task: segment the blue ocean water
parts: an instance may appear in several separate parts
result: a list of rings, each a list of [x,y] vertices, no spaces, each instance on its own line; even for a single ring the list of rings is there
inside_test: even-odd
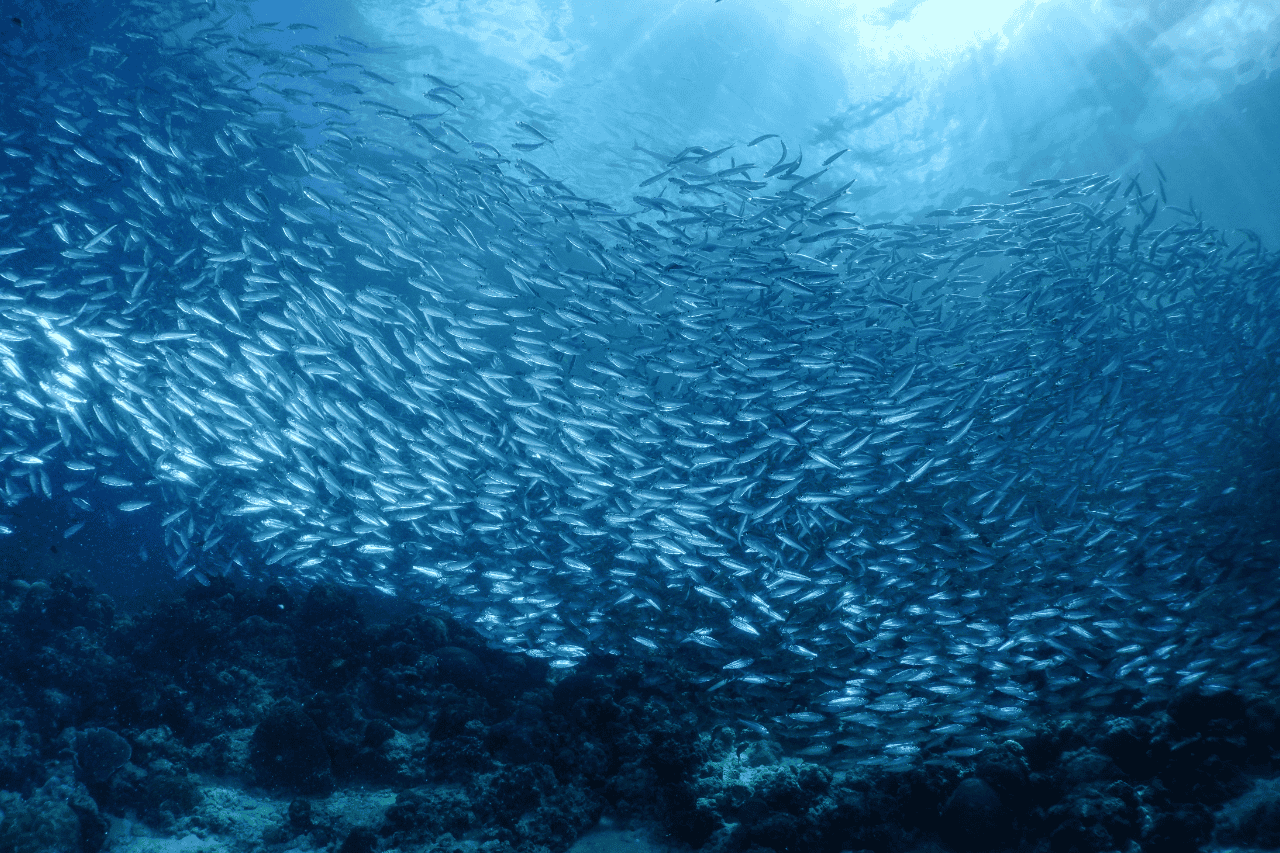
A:
[[[429,72],[470,85],[476,96],[454,116],[462,129],[491,144],[538,141],[516,124],[528,120],[556,137],[556,146],[524,153],[525,158],[596,199],[622,200],[662,165],[635,146],[661,151],[693,144],[713,150],[775,132],[812,167],[848,148],[828,174],[832,183],[857,178],[846,203],[870,222],[996,198],[1037,178],[1164,169],[1177,204],[1192,200],[1218,228],[1252,228],[1273,246],[1280,229],[1268,199],[1274,197],[1276,15],[1269,3],[1013,2],[771,2],[659,2],[610,6],[587,2],[513,2],[329,5],[300,14],[295,4],[253,4],[260,20],[317,24],[321,33],[353,35],[379,47],[362,61],[382,63],[405,93],[417,90],[401,73]],[[770,151],[738,150],[738,162],[769,159]]]
[[[442,614],[572,692],[601,666],[662,665],[683,691],[725,701],[725,725],[804,757],[896,769],[981,756],[1060,716],[1183,697],[1274,694],[1277,597],[1277,285],[1280,11],[1253,2],[682,2],[622,4],[494,1],[477,4],[41,3],[3,22],[4,104],[0,136],[0,416],[5,570],[43,577],[80,573],[121,601],[236,584],[332,602],[330,588],[358,591],[388,611]],[[467,670],[472,650],[441,655],[443,669]]]

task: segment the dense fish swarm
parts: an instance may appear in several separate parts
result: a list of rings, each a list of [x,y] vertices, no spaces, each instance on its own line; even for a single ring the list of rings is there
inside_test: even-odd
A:
[[[0,446],[7,502],[67,492],[87,516],[87,481],[115,488],[120,512],[158,505],[177,573],[239,573],[363,585],[447,607],[500,643],[568,669],[591,653],[674,656],[704,688],[752,698],[747,724],[804,743],[809,754],[871,746],[884,761],[906,760],[929,740],[948,739],[959,756],[1019,729],[1035,709],[1108,702],[1122,688],[1274,687],[1277,361],[1279,261],[1248,236],[1230,238],[1129,180],[1100,175],[1036,181],[1003,201],[930,212],[915,224],[864,224],[840,206],[844,188],[774,138],[667,153],[625,206],[583,198],[521,157],[553,140],[512,114],[526,141],[501,147],[466,138],[467,84],[424,77],[418,114],[357,43],[305,44],[305,31],[255,24],[234,4],[131,2],[98,42],[10,35],[0,76],[7,106],[0,118]]]

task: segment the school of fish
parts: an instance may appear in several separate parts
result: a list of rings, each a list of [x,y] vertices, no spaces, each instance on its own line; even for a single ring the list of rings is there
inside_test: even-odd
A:
[[[740,699],[742,726],[786,740],[806,755],[857,754],[892,765],[933,746],[958,757],[1022,730],[1035,715],[1103,705],[1125,691],[1276,687],[1279,441],[1280,259],[1248,234],[1225,234],[1164,200],[1163,183],[1101,175],[1033,181],[1002,201],[929,212],[914,223],[865,224],[841,202],[849,184],[828,175],[839,156],[806,156],[773,137],[658,152],[626,205],[587,199],[525,158],[555,140],[537,121],[512,120],[518,144],[469,139],[461,124],[473,94],[466,82],[423,76],[415,112],[397,82],[366,66],[353,39],[309,43],[309,29],[255,23],[238,4],[129,1],[109,30],[55,43],[15,36],[4,45],[0,123],[0,464],[5,500],[71,499],[84,515],[158,508],[175,572],[344,582],[446,608],[502,645],[571,669],[591,654],[668,657],[688,668],[690,687]],[[106,508],[85,498],[88,482],[120,497]]]

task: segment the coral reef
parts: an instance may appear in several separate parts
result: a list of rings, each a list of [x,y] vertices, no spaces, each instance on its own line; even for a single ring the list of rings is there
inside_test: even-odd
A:
[[[1280,735],[1274,698],[1187,690],[1165,703],[1128,696],[1125,707],[1046,718],[1026,735],[965,758],[948,756],[946,739],[928,745],[906,766],[867,766],[791,755],[779,740],[735,722],[745,697],[693,691],[675,663],[589,658],[570,674],[556,674],[535,660],[495,650],[446,614],[386,614],[338,587],[245,589],[217,578],[127,613],[85,583],[63,574],[46,580],[0,578],[0,850],[94,853],[104,848],[109,820],[127,818],[160,833],[228,834],[238,825],[227,803],[246,796],[280,805],[246,830],[265,849],[324,848],[349,851],[481,849],[493,853],[555,853],[569,849],[603,818],[649,826],[671,845],[715,853],[901,851],[932,843],[960,853],[1013,850],[1041,853],[1094,853],[1130,849],[1190,853],[1211,842],[1273,848],[1280,837]]]

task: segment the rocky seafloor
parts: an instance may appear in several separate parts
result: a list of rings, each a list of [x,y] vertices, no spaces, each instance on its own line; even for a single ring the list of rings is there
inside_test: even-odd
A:
[[[667,849],[731,853],[949,850],[1078,853],[1280,847],[1280,697],[1190,691],[1168,700],[1123,694],[1112,708],[1045,719],[1023,736],[961,761],[926,749],[904,766],[833,766],[792,756],[770,738],[734,725],[734,701],[692,688],[672,662],[590,659],[567,676],[529,658],[494,650],[466,626],[422,610],[381,611],[330,584],[294,592],[280,586],[242,587],[225,580],[187,587],[127,611],[85,581],[64,573],[40,579],[12,571],[0,578],[0,852],[27,853],[278,851],[483,851],[493,853]]]

